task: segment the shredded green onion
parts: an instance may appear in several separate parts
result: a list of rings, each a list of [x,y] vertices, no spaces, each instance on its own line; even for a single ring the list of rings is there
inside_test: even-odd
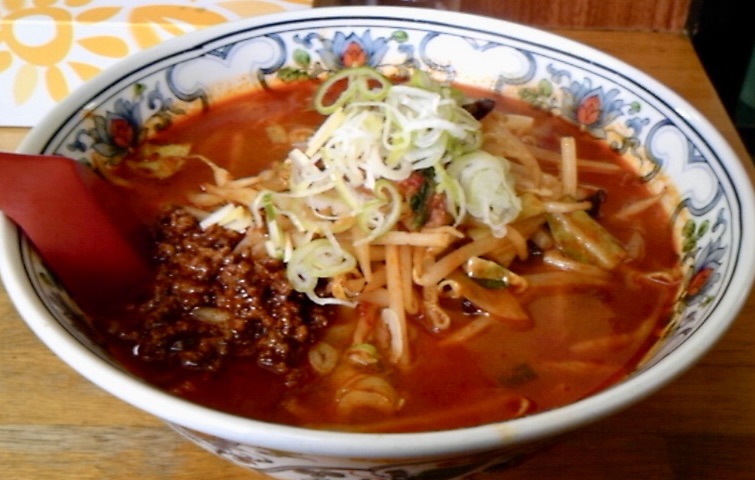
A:
[[[329,278],[346,273],[355,268],[357,260],[349,253],[325,238],[320,238],[306,243],[296,248],[293,252],[287,264],[287,277],[294,289],[307,295],[314,302],[319,304],[338,303],[349,303],[339,301],[335,299],[318,297],[315,291],[319,278]]]
[[[338,234],[356,226],[361,231],[355,244],[371,243],[397,227],[403,214],[414,210],[416,221],[413,228],[420,228],[428,218],[431,198],[436,194],[444,195],[447,211],[459,225],[468,213],[490,226],[495,235],[502,235],[506,224],[518,215],[522,205],[514,192],[507,161],[481,151],[482,138],[481,125],[463,106],[461,90],[434,81],[426,72],[415,71],[408,82],[395,85],[373,67],[343,69],[332,75],[321,84],[313,98],[313,106],[319,112],[328,116],[304,147],[293,149],[285,162],[289,170],[288,185],[284,191],[260,191],[249,206],[252,218],[247,223],[266,230],[266,253],[287,263],[287,276],[294,288],[319,304],[349,302],[316,294],[320,279],[346,274],[357,266],[355,259],[339,242]],[[419,171],[426,178],[420,198],[403,198],[398,184]],[[226,221],[228,211],[213,217]]]
[[[391,86],[391,82],[376,70],[369,67],[357,67],[349,69],[344,69],[332,75],[321,85],[316,94],[313,101],[315,109],[320,113],[327,115],[332,113],[348,102],[356,100],[382,100]],[[339,95],[333,103],[326,105],[324,101],[326,96],[340,81],[348,81],[346,89]],[[377,83],[376,88],[370,85],[370,81]]]
[[[457,180],[463,189],[466,202],[466,208],[469,213],[490,227],[494,236],[501,237],[505,234],[505,226],[517,217],[521,210],[521,201],[515,192],[513,179],[509,174],[510,167],[507,160],[501,157],[495,156],[481,150],[477,150],[459,157],[448,169],[448,173]]]

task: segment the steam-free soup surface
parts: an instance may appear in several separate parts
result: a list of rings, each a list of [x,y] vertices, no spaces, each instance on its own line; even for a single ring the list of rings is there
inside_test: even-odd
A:
[[[527,415],[573,402],[601,390],[622,379],[651,348],[669,320],[677,288],[677,260],[667,214],[658,203],[626,218],[616,213],[651,196],[643,182],[624,167],[617,154],[576,127],[513,99],[494,97],[497,111],[526,115],[536,118],[527,141],[558,154],[560,137],[575,137],[579,157],[622,167],[613,172],[580,170],[579,184],[602,195],[596,220],[633,253],[621,266],[591,280],[583,275],[572,281],[569,274],[543,261],[542,250],[530,239],[527,258],[515,258],[509,268],[519,276],[533,279],[527,290],[489,288],[489,295],[512,294],[527,315],[526,321],[484,320],[490,316],[466,299],[444,298],[439,302],[450,317],[450,326],[442,331],[429,327],[422,312],[407,315],[411,357],[407,365],[394,366],[380,360],[366,370],[391,386],[395,409],[357,407],[343,409],[350,388],[385,402],[382,383],[352,381],[353,372],[318,374],[308,359],[324,342],[341,356],[352,347],[356,328],[380,320],[375,308],[366,302],[358,307],[328,306],[316,310],[320,323],[308,326],[308,336],[298,346],[296,361],[278,369],[261,367],[255,355],[229,355],[211,369],[165,358],[146,358],[133,346],[141,321],[136,304],[122,305],[120,313],[97,319],[96,325],[119,360],[148,381],[181,397],[224,411],[266,421],[322,428],[375,431],[411,431],[456,428]],[[190,196],[213,182],[213,170],[198,157],[208,159],[238,178],[255,175],[287,157],[294,141],[305,139],[324,119],[310,106],[314,84],[302,83],[271,91],[260,91],[229,98],[206,111],[182,118],[149,142],[161,145],[191,145],[192,157],[181,171],[167,180],[145,179],[122,165],[111,173],[129,181],[138,211],[152,224],[171,205],[188,205]],[[550,272],[559,272],[565,282],[536,284]],[[544,172],[558,177],[558,164],[541,162]],[[468,90],[470,97],[482,96],[482,92]],[[223,237],[221,226],[211,230]]]

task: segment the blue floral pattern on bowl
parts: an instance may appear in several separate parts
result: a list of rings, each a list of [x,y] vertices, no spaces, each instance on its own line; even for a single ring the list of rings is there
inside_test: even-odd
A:
[[[568,51],[471,26],[462,27],[443,21],[425,23],[397,18],[370,18],[353,15],[349,18],[326,16],[315,22],[294,19],[267,25],[251,23],[248,27],[206,38],[194,48],[153,57],[148,71],[125,71],[110,79],[108,87],[88,93],[86,110],[62,123],[44,142],[43,153],[61,154],[92,164],[96,156],[115,163],[141,140],[170,125],[177,117],[211,106],[214,100],[237,88],[276,88],[282,84],[302,78],[320,79],[342,68],[363,65],[375,66],[388,75],[404,75],[412,68],[422,68],[441,80],[466,83],[518,98],[572,122],[621,152],[650,186],[658,191],[671,187],[670,180],[681,187],[675,203],[671,206],[687,277],[678,301],[677,314],[664,342],[643,365],[644,370],[661,361],[706,321],[734,276],[738,251],[745,247],[737,242],[742,220],[737,194],[719,159],[676,108],[649,94],[641,83]],[[284,478],[308,479],[327,478],[391,479],[450,478],[510,462],[513,455],[521,453],[521,447],[508,451],[485,452],[465,459],[435,459],[409,465],[396,460],[376,460],[369,470],[323,463],[282,452],[223,440],[175,425],[176,429],[202,446],[240,464]],[[62,325],[93,349],[70,302],[27,246],[25,253],[29,274],[39,294]],[[217,76],[239,80],[217,88],[212,79]]]

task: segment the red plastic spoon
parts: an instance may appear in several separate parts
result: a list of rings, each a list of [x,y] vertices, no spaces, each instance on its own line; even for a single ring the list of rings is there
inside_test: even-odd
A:
[[[46,263],[77,302],[101,307],[108,304],[109,300],[127,294],[145,284],[150,274],[146,253],[147,236],[143,224],[133,215],[123,194],[83,164],[61,156],[35,155],[0,153],[0,211],[16,223],[31,241]]]

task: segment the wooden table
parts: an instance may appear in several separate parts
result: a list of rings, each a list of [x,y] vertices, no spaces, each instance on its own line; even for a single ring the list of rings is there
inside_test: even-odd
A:
[[[0,480],[81,479],[259,479],[264,478],[213,456],[179,437],[161,422],[98,389],[61,362],[36,339],[16,313],[4,291],[0,292]],[[569,439],[536,456],[504,474],[480,476],[474,480],[493,479],[679,479],[755,479],[755,295],[751,294],[737,321],[720,342],[696,366],[650,398],[618,414],[572,434]],[[686,36],[668,33],[561,30],[555,32],[604,50],[640,68],[678,92],[712,120],[749,166],[749,158]],[[26,134],[25,129],[0,129],[0,149],[13,150]]]

